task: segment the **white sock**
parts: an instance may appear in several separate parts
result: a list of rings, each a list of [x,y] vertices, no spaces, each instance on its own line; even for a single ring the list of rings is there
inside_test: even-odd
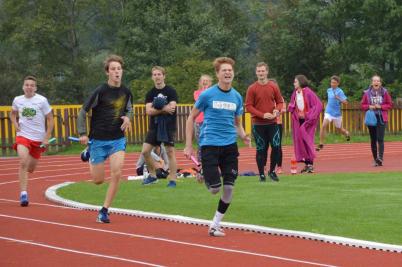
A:
[[[21,191],[21,196],[24,195],[28,194],[27,193],[27,191]]]
[[[212,225],[211,226],[215,228],[219,228],[221,221],[223,218],[224,214],[223,214],[218,211],[217,210],[213,219]]]

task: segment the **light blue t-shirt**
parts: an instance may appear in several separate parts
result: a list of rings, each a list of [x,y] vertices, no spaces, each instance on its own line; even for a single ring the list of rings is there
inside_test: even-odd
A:
[[[328,101],[326,107],[325,112],[334,117],[340,117],[341,115],[341,102],[347,99],[342,89],[338,87],[334,90],[333,88],[329,88],[327,89]],[[342,100],[338,100],[335,96],[336,95]]]
[[[204,113],[204,121],[201,128],[200,135],[200,146],[204,146],[208,145],[213,146],[223,146],[235,143],[237,140],[237,133],[235,125],[235,117],[239,116],[243,114],[243,101],[241,95],[233,88],[226,92],[220,89],[217,84],[202,92],[195,104],[196,108]]]

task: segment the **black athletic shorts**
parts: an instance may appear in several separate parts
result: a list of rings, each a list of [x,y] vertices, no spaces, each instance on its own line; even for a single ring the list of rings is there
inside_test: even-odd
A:
[[[239,154],[238,150],[237,143],[225,146],[201,146],[201,155],[203,175],[208,188],[217,188],[221,187],[222,183],[220,178],[222,174],[224,185],[234,185],[236,179],[238,175],[238,158]]]
[[[156,146],[160,146],[162,142],[161,142],[157,141],[157,133],[156,129],[149,129],[145,139],[145,143],[152,144],[150,145]],[[172,130],[168,130],[168,140],[167,142],[163,142],[165,146],[174,146],[174,142],[176,133],[176,130],[174,129]]]

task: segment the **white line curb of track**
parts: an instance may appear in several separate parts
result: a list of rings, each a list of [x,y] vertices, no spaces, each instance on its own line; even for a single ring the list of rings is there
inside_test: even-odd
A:
[[[392,252],[402,253],[402,246],[375,242],[349,238],[312,233],[308,232],[288,230],[254,225],[233,223],[227,222],[222,222],[221,226],[228,229],[241,230],[278,236],[293,237],[309,240],[321,241],[322,242],[347,246]],[[209,226],[210,222],[211,221],[178,215],[173,215],[124,209],[116,208],[110,208],[108,212],[116,214],[132,216],[143,218],[163,220],[167,221],[204,226]],[[48,188],[45,193],[46,198],[51,201],[66,206],[86,210],[98,211],[101,207],[94,205],[81,203],[63,198],[57,195],[57,190],[74,183],[75,182],[65,182]]]

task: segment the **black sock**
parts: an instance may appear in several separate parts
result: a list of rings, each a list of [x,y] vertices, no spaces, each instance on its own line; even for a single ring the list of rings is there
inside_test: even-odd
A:
[[[225,213],[227,210],[230,204],[231,203],[226,203],[221,200],[223,199],[220,199],[218,206],[218,212],[222,213],[220,214],[225,214]]]

